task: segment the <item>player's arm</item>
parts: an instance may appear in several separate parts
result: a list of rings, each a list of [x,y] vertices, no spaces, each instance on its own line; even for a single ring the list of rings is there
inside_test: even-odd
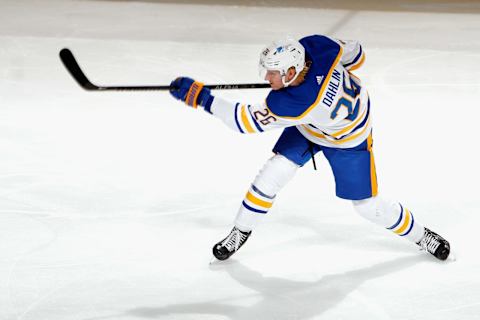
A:
[[[260,133],[269,130],[289,126],[293,124],[286,123],[277,117],[273,116],[264,103],[251,105],[239,103],[233,103],[219,97],[215,97],[212,104],[211,108],[206,110],[218,118],[219,118],[230,128],[241,133]]]
[[[204,88],[202,84],[189,78],[182,77],[174,80],[171,84],[170,94],[177,99],[183,101],[188,105],[195,108],[199,106],[203,107],[205,111],[222,120],[227,126],[236,131],[242,133],[258,133],[275,128],[295,125],[295,123],[290,123],[277,118],[269,111],[265,104],[251,105],[231,102],[219,97],[215,97],[211,94],[209,89]]]
[[[341,62],[344,67],[349,71],[353,71],[359,68],[363,65],[365,59],[365,55],[361,45],[358,41],[352,40],[338,40],[343,49],[343,53],[341,58]]]

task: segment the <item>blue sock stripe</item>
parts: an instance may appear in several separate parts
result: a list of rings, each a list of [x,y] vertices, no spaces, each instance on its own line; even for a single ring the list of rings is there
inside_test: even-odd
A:
[[[238,128],[241,133],[245,133],[244,132],[241,127],[239,123],[237,115],[238,115],[238,109],[239,103],[237,103],[235,107],[234,117],[235,119],[236,124]]]
[[[251,185],[253,191],[254,191],[258,194],[266,198],[273,200],[275,198],[275,194],[274,196],[271,196],[267,195],[260,190],[254,185],[252,183],[252,187]]]
[[[257,213],[266,214],[267,212],[268,211],[259,210],[249,206],[244,200],[242,203],[242,204],[245,208],[249,210]]]
[[[405,236],[408,235],[413,228],[414,222],[414,217],[411,211],[410,214],[412,219],[411,224],[409,228],[406,232],[401,235],[401,236]]]
[[[386,229],[391,230],[395,228],[401,223],[403,216],[403,208],[401,204],[399,203],[401,209],[400,216],[397,222],[392,226]]]

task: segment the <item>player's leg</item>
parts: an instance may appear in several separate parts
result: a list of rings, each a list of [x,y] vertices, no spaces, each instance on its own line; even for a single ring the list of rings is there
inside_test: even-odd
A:
[[[355,211],[368,220],[389,230],[400,236],[405,238],[419,245],[438,258],[442,260],[447,258],[449,251],[449,245],[447,241],[428,229],[418,222],[411,211],[397,202],[386,200],[377,195],[378,191],[377,180],[372,145],[373,144],[371,134],[365,142],[354,148],[345,149],[327,148],[322,149],[331,166],[335,177],[337,196],[344,199],[352,200]]]
[[[294,176],[298,168],[302,166],[311,158],[310,143],[300,134],[296,128],[292,127],[284,130],[273,150],[275,154],[272,158],[267,161],[254,180],[244,198],[238,212],[234,222],[235,226],[227,237],[215,245],[213,249],[213,253],[216,258],[220,260],[224,260],[228,258],[244,244],[250,235],[252,231],[265,216],[272,206],[277,194]]]
[[[404,237],[441,260],[447,259],[450,252],[450,245],[444,238],[420,224],[415,218],[411,211],[397,202],[386,200],[379,196],[361,200],[352,200],[355,211],[368,220],[389,230],[402,237]]]
[[[235,226],[240,230],[248,232],[254,229],[268,212],[272,206],[277,194],[294,176],[299,166],[281,154],[277,154],[268,160],[259,172],[251,185],[244,198],[237,214],[235,221]]]
[[[352,200],[353,206],[356,212],[366,219],[376,224],[389,230],[402,237],[404,237],[412,242],[417,243],[421,240],[424,234],[424,226],[419,223],[415,218],[412,212],[401,204],[395,201],[386,200],[379,196],[373,197],[361,200]]]
[[[264,217],[272,206],[278,191],[291,180],[298,168],[296,164],[292,162],[282,155],[277,154],[267,161],[254,180],[244,198],[234,221],[234,226],[229,235],[214,246],[213,251],[214,256],[220,260],[224,260],[228,258],[240,248],[246,242],[252,231]]]

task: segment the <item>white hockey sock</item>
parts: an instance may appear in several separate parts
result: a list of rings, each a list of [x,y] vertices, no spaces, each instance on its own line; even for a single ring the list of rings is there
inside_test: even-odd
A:
[[[414,219],[413,215],[407,208],[403,207],[400,203],[386,200],[378,196],[362,200],[354,200],[353,202],[354,208],[361,216],[374,223],[394,232],[396,234],[406,238],[411,241],[417,243],[423,237],[424,227]]]
[[[247,193],[238,212],[234,222],[236,227],[242,231],[251,231],[260,221],[272,206],[276,195],[294,176],[298,166],[284,156],[277,154],[268,160],[255,179]]]

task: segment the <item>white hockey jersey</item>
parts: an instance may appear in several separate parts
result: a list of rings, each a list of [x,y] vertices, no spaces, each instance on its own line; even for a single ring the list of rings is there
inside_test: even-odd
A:
[[[342,41],[319,35],[304,37],[300,42],[305,48],[306,61],[311,61],[309,70],[301,84],[270,92],[263,103],[252,105],[230,102],[216,96],[208,111],[224,121],[229,127],[242,133],[256,133],[277,128],[296,126],[301,133],[309,140],[316,144],[329,147],[342,148],[348,148],[357,146],[369,136],[371,129],[370,106],[367,91],[363,88],[359,79],[350,73],[362,65],[365,58],[361,45],[356,41]]]

